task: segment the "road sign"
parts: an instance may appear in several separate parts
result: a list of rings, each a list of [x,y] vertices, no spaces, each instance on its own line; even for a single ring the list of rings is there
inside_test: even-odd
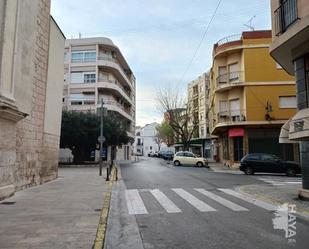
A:
[[[99,136],[98,138],[98,142],[99,142],[102,143],[100,142],[104,143],[106,140],[107,139],[103,136]]]

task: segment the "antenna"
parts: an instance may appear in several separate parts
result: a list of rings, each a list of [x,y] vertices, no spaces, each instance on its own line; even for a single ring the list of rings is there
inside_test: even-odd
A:
[[[251,30],[252,31],[256,30],[255,29],[255,28],[252,23],[254,18],[257,16],[255,15],[249,19],[246,24],[242,24]]]

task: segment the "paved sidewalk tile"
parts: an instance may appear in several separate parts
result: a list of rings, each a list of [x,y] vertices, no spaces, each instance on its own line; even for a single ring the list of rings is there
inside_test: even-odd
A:
[[[3,200],[0,204],[0,248],[38,248],[42,249],[49,248],[55,249],[60,248],[91,248],[95,239],[97,227],[106,189],[105,172],[100,178],[98,168],[60,168],[58,179],[42,185],[17,192],[13,197]]]

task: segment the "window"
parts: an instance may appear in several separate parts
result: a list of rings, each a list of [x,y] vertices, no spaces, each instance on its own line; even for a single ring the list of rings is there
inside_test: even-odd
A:
[[[84,83],[95,83],[96,81],[96,74],[94,73],[84,73]]]
[[[227,71],[226,66],[219,66],[218,69],[218,76],[219,74],[217,81],[219,83],[226,83],[227,81],[226,75]]]
[[[228,109],[228,102],[225,100],[221,100],[223,101],[219,101],[219,112],[222,113],[226,113]]]
[[[201,127],[201,135],[203,138],[204,134],[204,127]]]
[[[184,157],[184,153],[182,152],[178,152],[177,154],[176,152],[176,156],[182,157],[183,155]]]
[[[238,65],[239,64],[236,63],[228,65],[229,71],[229,81],[231,82],[240,80],[239,79]]]
[[[266,154],[264,154],[261,156],[263,161],[274,161],[278,160],[278,157],[274,155]]]
[[[150,146],[150,150],[152,150],[152,146]]]
[[[239,99],[234,99],[236,100],[231,100],[230,103],[230,115],[233,117],[240,117],[240,103]]]
[[[204,116],[203,113],[200,113],[200,120],[203,121],[204,120]]]
[[[191,153],[188,152],[184,153],[186,158],[187,157],[195,158],[195,157],[193,153]]]
[[[71,83],[95,83],[96,81],[96,74],[93,72],[72,72],[71,75]]]
[[[244,159],[249,160],[260,160],[260,156],[257,154],[251,154],[253,155],[249,155]]]
[[[279,96],[279,107],[282,108],[296,108],[297,106],[296,96]]]
[[[96,52],[94,51],[80,51],[76,52],[72,52],[71,57],[71,62],[73,63],[90,62],[95,62],[96,60]]]

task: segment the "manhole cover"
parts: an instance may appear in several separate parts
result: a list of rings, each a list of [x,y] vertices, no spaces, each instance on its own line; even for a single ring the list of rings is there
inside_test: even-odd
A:
[[[12,205],[16,203],[17,202],[3,202],[0,204],[7,205]]]

